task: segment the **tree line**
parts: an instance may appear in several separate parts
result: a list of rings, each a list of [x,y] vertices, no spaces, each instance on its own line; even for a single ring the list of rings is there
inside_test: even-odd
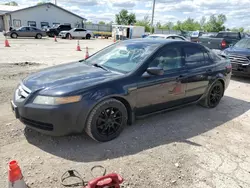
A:
[[[201,21],[197,21],[191,18],[187,18],[186,20],[182,21],[178,21],[174,23],[170,21],[163,24],[159,22],[157,22],[154,26],[154,28],[162,29],[167,30],[175,30],[194,31],[199,30],[207,32],[216,32],[223,31],[227,30],[228,31],[250,32],[249,30],[247,31],[242,27],[238,28],[226,28],[224,24],[227,20],[227,19],[226,15],[222,14],[218,14],[220,15],[211,15],[208,20],[204,15],[200,20]],[[129,13],[127,9],[122,9],[119,13],[115,15],[115,23],[121,25],[129,25],[144,26],[146,32],[150,32],[151,28],[151,24],[150,26],[151,21],[149,17],[145,16],[142,20],[138,20],[136,19],[136,15],[133,13]],[[11,1],[7,3],[4,3],[4,5],[17,6],[19,5],[14,1]],[[99,21],[99,24],[106,25],[104,24],[109,24],[109,25],[113,24],[113,21],[106,23],[103,21]],[[41,4],[46,3],[46,1],[38,1],[37,5]],[[89,20],[88,24],[93,24]]]
[[[199,30],[207,32],[214,32],[225,31],[225,30],[229,31],[250,32],[249,30],[245,31],[243,27],[237,28],[226,28],[224,24],[227,20],[227,19],[226,15],[222,14],[218,14],[220,15],[211,15],[208,20],[204,15],[200,20],[201,21],[197,21],[191,18],[187,18],[186,20],[182,21],[178,21],[174,23],[170,21],[163,24],[159,22],[157,22],[154,26],[155,28],[167,30],[175,30],[194,31]],[[120,25],[131,25],[144,26],[146,31],[146,32],[150,32],[151,26],[151,22],[150,17],[146,16],[141,20],[136,20],[136,18],[135,14],[131,13],[129,14],[127,10],[123,9],[117,14],[115,16],[116,23]]]

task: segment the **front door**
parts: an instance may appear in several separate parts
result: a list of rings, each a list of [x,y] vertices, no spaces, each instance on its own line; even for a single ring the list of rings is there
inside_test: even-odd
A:
[[[71,33],[72,37],[77,38],[79,37],[79,33],[78,29],[76,29],[72,32]]]
[[[137,90],[136,111],[136,115],[141,115],[154,112],[168,108],[180,105],[185,97],[186,83],[183,82],[187,73],[186,69],[183,65],[183,61],[181,49],[178,47],[172,46],[170,47],[165,47],[157,53],[154,59],[149,63],[148,67],[161,67],[164,71],[164,75],[158,76],[154,76],[152,75],[148,77],[143,77],[145,76],[140,77],[137,83]]]
[[[22,29],[21,27],[19,31],[18,29],[18,33],[17,31],[19,37],[27,37],[29,34],[29,27],[22,27]]]

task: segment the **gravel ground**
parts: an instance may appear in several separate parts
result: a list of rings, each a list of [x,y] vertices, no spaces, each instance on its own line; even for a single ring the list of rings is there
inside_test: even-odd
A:
[[[10,109],[9,101],[18,81],[29,74],[42,68],[66,62],[80,59],[84,57],[86,51],[76,52],[76,40],[60,40],[56,43],[51,39],[40,40],[30,39],[9,39],[11,48],[0,47],[0,110],[0,188],[7,187],[7,162],[15,158],[20,164],[27,184],[32,188],[60,188],[60,177],[67,169],[75,169],[81,173],[86,181],[92,178],[90,170],[93,165],[102,165],[106,167],[108,172],[118,172],[124,177],[125,181],[123,185],[127,188],[138,187],[136,188],[152,187],[167,188],[165,187],[188,188],[250,188],[250,182],[250,96],[250,80],[241,78],[233,77],[229,86],[219,106],[214,109],[205,109],[196,105],[139,120],[133,125],[126,128],[119,138],[107,143],[97,143],[88,138],[86,134],[66,137],[50,137],[24,128],[24,125],[15,119]],[[81,48],[88,46],[91,54],[113,42],[110,40],[80,40]],[[0,42],[4,44],[4,39],[0,33]]]

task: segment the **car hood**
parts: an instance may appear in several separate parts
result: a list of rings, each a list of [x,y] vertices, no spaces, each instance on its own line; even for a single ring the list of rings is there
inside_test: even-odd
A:
[[[81,90],[90,86],[94,86],[95,84],[99,84],[120,76],[121,74],[116,73],[103,70],[103,69],[89,65],[79,62],[75,62],[57,66],[56,66],[42,70],[42,71],[32,74],[23,80],[23,84],[33,92],[39,91],[41,94],[48,95],[61,95],[70,93],[76,91]]]
[[[239,48],[235,47],[231,47],[229,48],[228,48],[224,51],[228,52],[226,53],[235,54],[247,56],[250,56],[250,49]]]

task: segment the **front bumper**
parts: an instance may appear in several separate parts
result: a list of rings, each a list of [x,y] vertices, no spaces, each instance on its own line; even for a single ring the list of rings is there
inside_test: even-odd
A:
[[[245,76],[250,77],[250,64],[246,65],[242,64],[232,63],[232,71],[233,75]]]
[[[59,33],[58,37],[59,36],[61,38],[66,38],[66,33]]]
[[[48,135],[57,136],[61,136],[68,135],[72,133],[81,133],[84,129],[84,125],[85,119],[82,119],[82,115],[80,120],[78,119],[81,111],[81,103],[76,103],[60,105],[56,106],[48,105],[39,105],[31,103],[26,104],[22,104],[12,101],[11,104],[12,109],[17,119],[18,119],[22,122],[28,127],[37,131]]]

